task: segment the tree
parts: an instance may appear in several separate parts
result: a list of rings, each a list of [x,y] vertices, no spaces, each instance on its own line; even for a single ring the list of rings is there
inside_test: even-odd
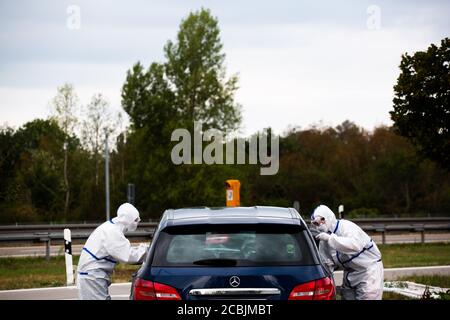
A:
[[[79,101],[72,85],[67,83],[62,86],[58,87],[56,96],[52,99],[52,104],[54,116],[53,117],[57,122],[67,137],[74,135],[77,124],[77,119],[76,115],[79,105]],[[70,188],[67,169],[68,165],[68,142],[66,138],[63,148],[64,148],[64,181],[66,197],[65,198],[64,215],[66,216],[68,211],[70,198]]]
[[[82,134],[82,140],[87,149],[91,152],[95,162],[95,186],[98,186],[99,182],[99,169],[101,158],[101,152],[104,142],[106,131],[110,137],[117,127],[117,121],[114,120],[109,108],[108,102],[102,94],[98,93],[92,96],[91,101],[86,108],[85,118],[82,123],[81,136]]]
[[[222,177],[219,167],[209,167],[201,165],[175,167],[170,158],[171,150],[174,144],[171,140],[171,133],[176,128],[185,128],[192,132],[194,121],[202,122],[203,129],[216,128],[223,130],[233,130],[239,127],[241,120],[240,106],[234,101],[234,95],[237,88],[237,75],[226,78],[224,63],[225,56],[222,50],[217,19],[212,16],[209,10],[203,9],[190,15],[181,22],[176,42],[168,41],[164,48],[166,61],[162,63],[152,63],[146,71],[139,61],[127,73],[127,77],[122,89],[122,105],[130,117],[132,131],[127,138],[127,151],[131,160],[127,171],[129,180],[136,184],[138,204],[145,210],[155,212],[177,205],[215,203],[223,188],[223,182],[219,183],[214,179],[205,179],[205,177]],[[204,192],[193,195],[188,190],[194,190],[202,183]]]
[[[394,88],[395,92],[394,103],[394,110],[390,112],[396,130],[402,135],[406,137],[426,156],[440,164],[450,171],[450,39],[446,38],[441,41],[441,47],[432,44],[425,52],[417,52],[413,55],[403,54],[400,66],[401,72]]]
[[[15,217],[22,217],[22,219],[28,219],[31,217],[25,217],[22,211],[32,217],[37,214],[42,220],[53,220],[61,213],[64,207],[64,197],[62,192],[64,189],[64,183],[63,178],[58,172],[63,168],[63,162],[62,157],[63,153],[62,146],[65,141],[69,142],[69,148],[74,145],[75,141],[67,138],[65,134],[53,120],[45,120],[37,119],[23,125],[14,135],[15,140],[18,147],[19,156],[14,169],[14,179],[7,185],[8,197],[7,201],[16,206],[13,209]]]
[[[134,128],[140,128],[146,125],[155,134],[160,134],[162,124],[176,121],[178,125],[184,125],[191,129],[193,121],[201,121],[205,130],[209,128],[218,128],[222,130],[232,130],[238,128],[242,120],[240,107],[234,100],[234,95],[237,89],[238,76],[234,75],[227,79],[224,63],[225,55],[222,51],[223,46],[220,40],[220,32],[217,19],[212,16],[209,10],[202,9],[191,14],[181,22],[176,42],[168,41],[164,48],[166,62],[161,64],[157,63],[152,63],[146,72],[139,62],[134,65],[132,69],[127,71],[127,78],[122,90],[122,105],[131,118]]]
[[[125,110],[131,118],[133,128],[138,129],[144,127],[151,128],[152,133],[158,135],[161,131],[163,124],[176,116],[174,101],[174,93],[169,89],[169,84],[165,78],[164,66],[157,63],[152,63],[146,72],[143,67],[139,62],[134,65],[132,69],[127,71],[127,75],[125,83],[122,89],[122,104]]]
[[[222,51],[223,46],[220,40],[220,32],[217,19],[212,16],[209,10],[202,9],[199,11],[191,14],[181,22],[180,29],[177,36],[177,42],[168,41],[164,49],[167,60],[165,65],[167,77],[175,93],[177,109],[181,118],[202,121],[204,130],[211,128],[218,128],[222,130],[237,129],[241,121],[240,106],[234,102],[234,94],[237,89],[237,74],[226,80],[224,63],[225,55]]]
[[[359,206],[366,207],[378,208],[380,212],[393,214],[404,213],[410,213],[413,205],[415,203],[424,184],[421,181],[420,160],[417,156],[415,149],[407,139],[394,133],[393,128],[379,127],[374,130],[367,144],[370,157],[366,160],[366,172],[361,175],[361,183],[358,189],[361,194],[359,201]],[[415,210],[419,209],[416,205]]]
[[[10,202],[9,199],[15,198],[16,189],[9,187],[13,182],[17,173],[17,165],[20,159],[20,153],[22,146],[21,146],[13,129],[8,127],[0,128],[0,201],[0,210],[3,212],[8,211],[4,207],[7,202]]]
[[[79,107],[79,100],[74,88],[72,84],[65,83],[65,84],[57,88],[57,92],[56,96],[52,99],[51,104],[53,117],[56,121],[61,129],[69,136],[74,135],[78,124],[77,115]]]

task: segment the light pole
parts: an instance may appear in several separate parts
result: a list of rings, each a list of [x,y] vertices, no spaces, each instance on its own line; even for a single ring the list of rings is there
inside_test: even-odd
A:
[[[105,131],[105,183],[106,203],[106,221],[110,220],[110,203],[109,184],[109,160],[108,139],[108,132],[106,128]]]
[[[294,207],[296,211],[300,213],[300,206],[299,201],[295,200],[293,203],[293,207]]]
[[[135,185],[132,183],[128,183],[127,188],[127,202],[134,205],[135,199]]]
[[[64,218],[67,219],[67,214],[69,203],[69,199],[70,193],[68,180],[67,173],[67,169],[68,151],[67,153],[68,145],[67,140],[66,140],[63,145],[64,155],[64,182],[66,194],[64,210]]]

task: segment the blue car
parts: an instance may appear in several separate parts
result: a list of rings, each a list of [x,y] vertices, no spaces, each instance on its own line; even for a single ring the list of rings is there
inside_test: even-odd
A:
[[[145,262],[133,278],[130,298],[137,300],[210,300],[214,299],[303,300],[329,300],[335,298],[335,289],[332,277],[320,260],[316,244],[306,224],[297,211],[292,208],[268,207],[252,207],[198,208],[166,210],[156,230]]]

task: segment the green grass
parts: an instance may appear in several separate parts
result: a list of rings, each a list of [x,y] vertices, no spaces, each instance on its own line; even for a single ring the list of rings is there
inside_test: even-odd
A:
[[[418,276],[414,275],[416,276],[407,276],[396,279],[399,281],[409,281],[426,285],[439,287],[444,288],[450,288],[450,276],[432,275],[426,275]]]
[[[64,286],[66,281],[64,256],[51,257],[50,261],[46,261],[44,257],[10,258],[0,258],[0,290],[27,288],[43,287]],[[382,252],[384,268],[400,267],[421,266],[444,265],[450,265],[450,244],[410,244],[378,245]],[[112,282],[129,282],[132,274],[141,266],[135,265],[118,264],[112,278]],[[448,277],[441,278],[433,277],[412,278],[414,282],[445,287],[450,287]],[[74,256],[74,265],[78,263],[79,256]]]
[[[407,297],[403,295],[392,292],[383,292],[383,295],[382,300],[412,300],[412,298]]]
[[[392,292],[383,292],[382,300],[410,300],[413,299],[400,294]],[[342,298],[338,293],[336,296],[336,300],[342,300]]]
[[[42,258],[38,257],[36,258],[4,258],[0,259],[0,289],[7,289],[28,288],[39,287],[44,287],[61,286],[65,284],[65,276],[64,257],[51,258],[49,262]]]
[[[65,261],[64,256],[53,257],[47,262],[44,257],[8,258],[0,258],[0,290],[5,290],[26,288],[47,287],[65,286],[66,282],[65,267]],[[118,264],[112,277],[112,282],[127,282],[131,280],[131,275],[139,269],[140,265],[134,265]],[[78,262],[79,256],[73,256],[73,262],[76,266]]]
[[[378,246],[382,254],[383,264],[385,268],[408,267],[417,266],[450,265],[450,243],[429,243],[427,244],[401,244],[379,245]]]

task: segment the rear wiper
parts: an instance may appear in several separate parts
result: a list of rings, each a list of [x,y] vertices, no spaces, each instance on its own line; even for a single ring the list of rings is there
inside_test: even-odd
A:
[[[237,264],[237,260],[233,259],[222,259],[216,258],[218,259],[207,259],[197,260],[192,263],[194,264],[199,265],[203,265],[222,266],[234,266]]]

